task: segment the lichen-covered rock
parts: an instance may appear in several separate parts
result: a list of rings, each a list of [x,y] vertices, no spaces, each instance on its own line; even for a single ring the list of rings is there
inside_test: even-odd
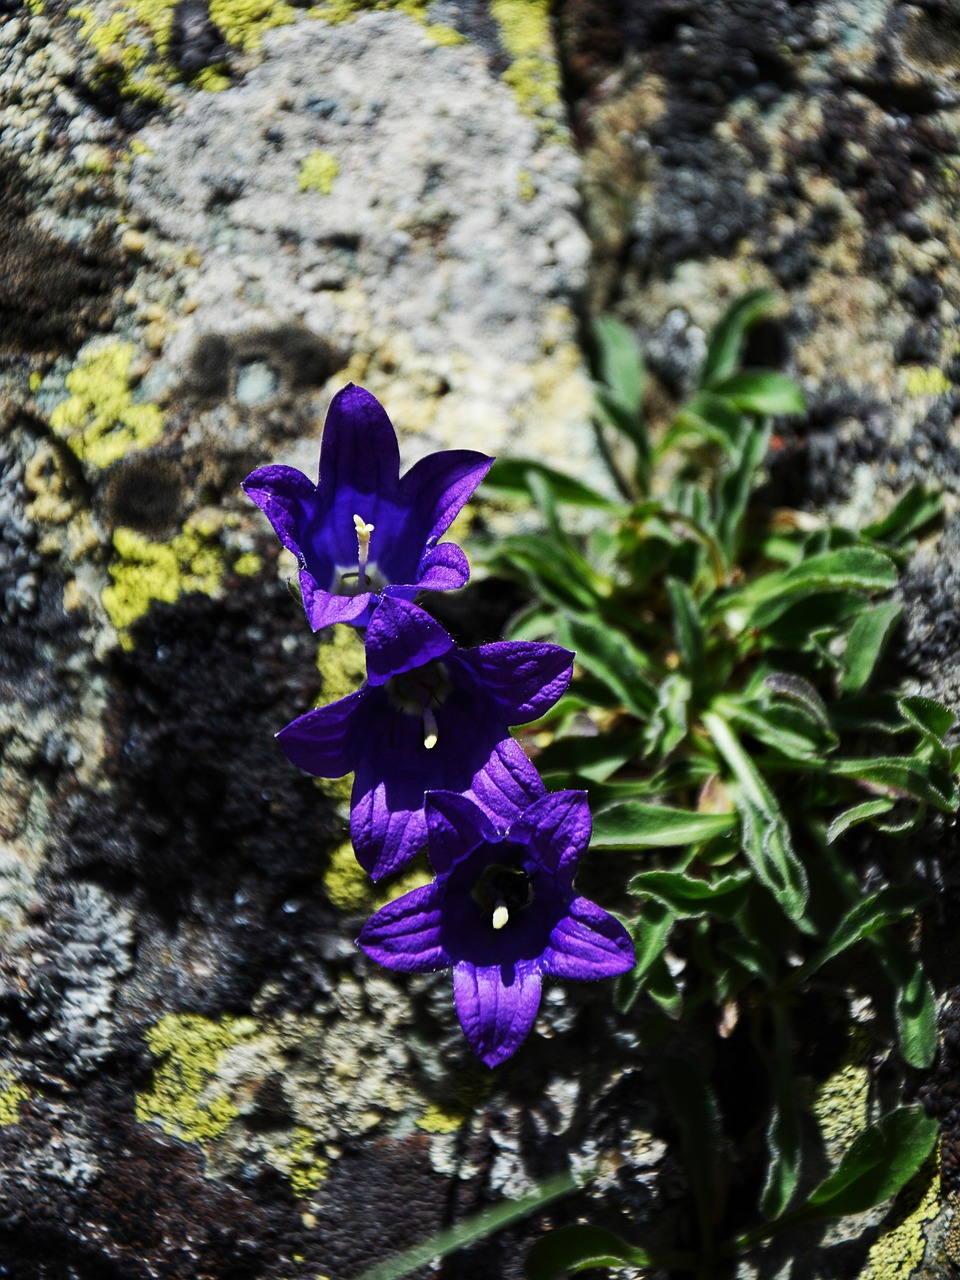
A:
[[[324,410],[334,389],[354,377],[381,397],[398,427],[406,463],[439,446],[532,455],[598,481],[580,321],[611,305],[641,334],[654,380],[650,408],[668,407],[692,382],[712,319],[744,287],[769,283],[783,295],[780,317],[751,334],[750,358],[799,373],[812,411],[781,435],[769,469],[772,495],[860,518],[918,476],[945,486],[952,518],[960,468],[954,429],[959,294],[955,156],[960,118],[956,6],[802,0],[557,0],[332,0],[298,6],[249,0],[91,0],[73,7],[33,0],[0,6],[0,848],[0,1273],[21,1280],[78,1279],[340,1280],[496,1200],[519,1196],[560,1167],[595,1176],[590,1187],[549,1211],[558,1223],[585,1216],[626,1234],[683,1231],[690,1196],[671,1123],[653,1105],[659,1051],[592,989],[549,988],[525,1050],[493,1076],[468,1055],[451,1006],[448,976],[376,973],[352,943],[361,919],[381,901],[345,846],[345,783],[317,784],[288,767],[271,738],[289,718],[357,686],[363,664],[344,634],[313,638],[285,581],[294,570],[238,487],[254,465],[281,460],[314,474]],[[806,1275],[934,1280],[957,1249],[932,1166],[897,1203],[827,1241],[793,1239],[740,1267],[744,1277],[802,1264]],[[873,1013],[851,1040],[848,1027],[812,1027],[805,1085],[835,1160],[881,1088],[889,1027]],[[905,671],[957,704],[954,526],[939,549],[926,547],[906,583]],[[756,1144],[768,1119],[766,1084],[756,1048],[734,1033],[711,1064],[737,1146]],[[940,990],[956,988],[957,881],[934,832],[913,849],[918,875],[941,877],[940,916],[923,924]],[[945,1122],[943,1193],[956,1196],[955,1008],[944,1002],[944,1055],[923,1096]],[[450,1275],[515,1278],[545,1216],[464,1252]],[[466,639],[491,639],[507,605],[479,591],[451,608]],[[734,1205],[750,1176],[746,1154],[726,1192]]]

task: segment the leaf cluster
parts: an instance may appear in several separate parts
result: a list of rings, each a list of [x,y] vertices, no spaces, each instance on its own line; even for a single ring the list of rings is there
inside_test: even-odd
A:
[[[478,550],[489,571],[524,583],[531,603],[513,623],[514,638],[549,638],[577,651],[577,670],[569,692],[535,731],[551,738],[536,761],[549,787],[588,788],[595,817],[593,847],[620,858],[633,907],[629,921],[639,961],[616,993],[621,1010],[643,1009],[645,1034],[656,1037],[696,1009],[712,1005],[720,1025],[751,1018],[773,1082],[761,1213],[771,1222],[794,1223],[805,1214],[856,1212],[849,1205],[892,1193],[883,1178],[862,1181],[876,1145],[868,1135],[828,1181],[796,1204],[802,1177],[790,1010],[816,984],[843,999],[839,979],[852,955],[886,975],[902,1059],[916,1068],[928,1065],[936,1048],[933,993],[903,926],[922,900],[916,888],[890,883],[866,895],[856,869],[857,841],[909,835],[935,813],[956,812],[959,756],[952,712],[925,696],[903,696],[885,682],[884,655],[902,614],[893,590],[917,534],[939,517],[939,497],[918,486],[906,491],[885,518],[857,531],[764,502],[765,467],[772,444],[771,417],[804,413],[801,390],[782,373],[741,367],[747,331],[773,304],[770,294],[756,290],[734,303],[711,334],[697,388],[664,429],[644,420],[644,363],[632,332],[611,317],[594,325],[598,433],[615,497],[533,459],[497,462],[485,483],[488,497],[535,506],[541,526]],[[596,1227],[551,1234],[531,1257],[529,1275],[543,1278],[626,1259]],[[933,1130],[915,1111],[902,1109],[881,1120],[877,1144],[907,1179],[930,1149]],[[676,1096],[678,1114],[709,1095],[703,1079]],[[701,1240],[710,1241],[714,1223],[710,1188],[702,1189]],[[846,1201],[838,1180],[862,1188]],[[689,1163],[704,1166],[702,1140]]]

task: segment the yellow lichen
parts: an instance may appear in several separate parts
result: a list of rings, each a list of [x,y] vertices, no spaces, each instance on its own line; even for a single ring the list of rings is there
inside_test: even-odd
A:
[[[901,1194],[897,1204],[894,1223],[886,1229],[881,1228],[882,1234],[870,1249],[860,1280],[909,1280],[922,1260],[926,1245],[923,1228],[938,1215],[940,1208],[940,1180],[936,1173],[937,1160],[930,1160]]]
[[[283,0],[211,0],[209,12],[211,19],[222,32],[229,43],[237,45],[246,50],[254,50],[260,46],[264,33],[271,29],[293,23],[296,18],[296,9]]]
[[[356,861],[352,845],[348,839],[335,848],[329,856],[328,863],[322,877],[324,888],[330,902],[337,910],[354,914],[367,911],[372,905],[373,888],[369,878]]]
[[[151,1088],[136,1096],[136,1117],[140,1122],[157,1121],[168,1134],[187,1141],[210,1141],[220,1136],[239,1113],[227,1090],[216,1090],[214,1082],[220,1062],[226,1052],[256,1033],[256,1023],[251,1019],[225,1017],[218,1021],[191,1014],[167,1014],[148,1032],[146,1038],[151,1053],[158,1059]]]
[[[935,397],[944,394],[951,389],[953,384],[940,369],[935,367],[927,368],[920,366],[910,366],[904,369],[905,390],[908,396],[915,397]]]
[[[29,387],[32,392],[36,392],[42,381],[42,374],[36,370],[29,375]]]
[[[108,616],[119,633],[122,646],[130,649],[133,643],[126,629],[147,611],[153,601],[172,603],[183,593],[195,591],[210,595],[215,593],[221,581],[224,567],[222,549],[209,533],[195,525],[186,527],[168,542],[151,542],[132,529],[120,527],[115,531],[113,541],[115,557],[109,568],[112,582],[104,588],[101,599]]]
[[[828,1159],[834,1164],[838,1162],[856,1137],[868,1125],[869,1076],[865,1061],[869,1051],[869,1039],[862,1027],[855,1026],[849,1038],[843,1058],[836,1072],[825,1081],[815,1086],[810,1096],[804,1088],[804,1100],[817,1123],[825,1146]]]
[[[11,1076],[0,1072],[0,1128],[17,1123],[20,1117],[20,1108],[22,1103],[28,1099],[29,1095],[28,1091]]]
[[[536,187],[530,172],[522,169],[518,175],[518,194],[522,200],[527,201],[533,199],[536,193]]]
[[[262,558],[254,552],[249,552],[240,555],[235,562],[233,566],[234,573],[244,576],[251,576],[259,572],[262,566]]]
[[[88,352],[65,378],[68,398],[53,408],[50,419],[51,429],[67,443],[80,460],[98,469],[105,469],[132,450],[149,447],[162,437],[164,426],[163,414],[156,404],[135,402],[131,390],[129,374],[134,348],[130,343],[111,343]]]
[[[448,1134],[454,1132],[461,1127],[469,1113],[456,1107],[444,1107],[438,1104],[430,1103],[416,1122],[417,1126],[429,1134]]]
[[[302,192],[315,191],[326,196],[330,194],[340,167],[336,158],[329,152],[318,150],[307,156],[301,163],[297,181],[298,188]]]
[[[521,109],[538,120],[546,134],[558,134],[561,111],[560,79],[550,28],[551,0],[491,0],[490,10],[499,27],[501,41],[513,60],[501,78],[510,86]]]
[[[424,27],[425,33],[434,43],[445,45],[460,44],[465,37],[448,25],[428,22],[428,10],[431,0],[325,0],[321,4],[309,10],[310,16],[334,24],[350,21],[363,11],[390,11],[403,13]]]
[[[80,38],[90,45],[98,56],[101,74],[109,77],[117,83],[122,94],[162,104],[168,100],[169,71],[161,63],[151,59],[151,42],[159,43],[155,30],[137,30],[137,12],[123,6],[101,20],[97,10],[92,5],[79,5],[69,10],[69,16],[80,21]],[[168,25],[175,0],[138,0],[153,13],[154,8],[164,12],[164,20]]]
[[[320,634],[317,655],[317,666],[322,679],[322,703],[334,702],[355,691],[365,680],[365,644],[354,628],[347,625],[336,625],[324,629]]]
[[[307,1198],[316,1191],[327,1175],[329,1164],[325,1158],[316,1153],[316,1140],[312,1132],[306,1127],[299,1126],[294,1129],[291,1140],[285,1151],[276,1154],[276,1167],[287,1174],[293,1194],[299,1198]]]

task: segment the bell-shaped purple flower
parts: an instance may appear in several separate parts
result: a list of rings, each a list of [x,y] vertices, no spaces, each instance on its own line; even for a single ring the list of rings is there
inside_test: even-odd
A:
[[[319,777],[337,777],[355,771],[351,808],[351,836],[358,862],[376,880],[406,864],[427,843],[423,793],[432,789],[460,791],[502,821],[509,821],[544,790],[539,775],[507,728],[536,719],[554,703],[569,683],[573,654],[559,646],[532,642],[497,642],[462,651],[434,618],[406,600],[384,596],[365,630],[367,682],[358,692],[299,717],[276,735],[282,750],[293,763]]]
[[[513,1055],[531,1029],[540,1004],[542,975],[587,980],[617,976],[633,967],[636,958],[630,936],[619,921],[591,901],[575,894],[573,882],[577,864],[590,839],[591,819],[585,793],[569,791],[543,795],[507,824],[499,824],[464,795],[432,791],[426,798],[430,858],[437,875],[433,883],[413,890],[382,908],[365,925],[357,942],[372,959],[387,967],[412,973],[452,967],[457,1014],[471,1049],[491,1068]]]
[[[467,560],[459,546],[438,542],[486,473],[494,459],[470,450],[441,451],[426,456],[400,478],[398,441],[393,426],[379,402],[365,389],[349,383],[331,401],[322,435],[318,484],[290,466],[272,465],[253,471],[242,486],[267,516],[283,544],[296,555],[300,565],[299,578],[305,612],[314,631],[336,622],[365,626],[382,594],[412,600],[421,589],[458,589],[470,578]]]

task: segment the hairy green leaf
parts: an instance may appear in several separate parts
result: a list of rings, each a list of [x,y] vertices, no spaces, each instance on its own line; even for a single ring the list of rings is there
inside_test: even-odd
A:
[[[575,1224],[553,1230],[534,1244],[528,1253],[524,1265],[524,1280],[556,1280],[591,1268],[654,1265],[649,1253],[628,1244],[610,1230],[586,1224]]]
[[[850,629],[843,658],[843,672],[841,686],[844,693],[859,693],[866,687],[902,615],[902,606],[895,602],[885,601],[865,610],[854,621]]]
[[[761,416],[776,415],[800,415],[806,411],[806,404],[800,388],[791,379],[780,373],[760,370],[749,370],[735,373],[724,379],[712,382],[711,391],[728,400],[739,410]]]
[[[767,289],[755,289],[744,294],[730,305],[709,335],[706,355],[700,376],[700,387],[706,387],[731,375],[737,368],[746,334],[755,323],[770,311],[776,296]]]
[[[910,1106],[897,1109],[858,1135],[836,1168],[811,1194],[806,1204],[792,1219],[799,1220],[848,1215],[864,1212],[894,1195],[913,1177],[931,1152],[937,1135],[938,1123],[919,1107]]]
[[[734,813],[701,813],[677,808],[626,801],[595,814],[591,847],[601,849],[639,849],[694,844],[735,828],[738,819]]]

